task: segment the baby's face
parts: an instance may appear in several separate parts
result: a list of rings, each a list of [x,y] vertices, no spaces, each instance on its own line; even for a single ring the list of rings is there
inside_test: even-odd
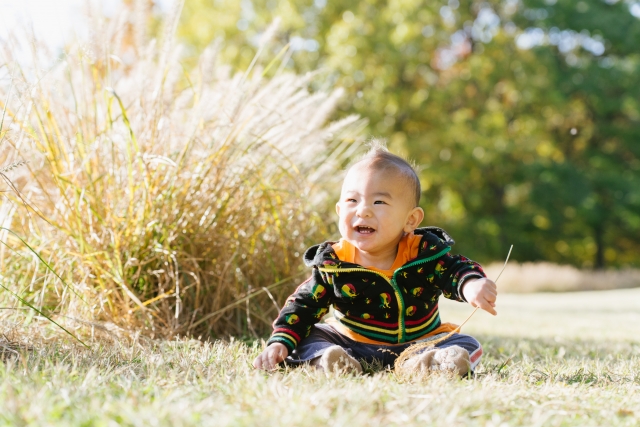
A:
[[[370,168],[366,162],[361,162],[351,168],[344,179],[340,200],[336,205],[336,209],[339,216],[339,229],[342,237],[355,246],[357,250],[374,256],[388,251],[397,250],[397,246],[404,233],[413,231],[422,219],[422,210],[415,207],[411,190],[406,180],[398,171],[378,171]],[[417,210],[421,213],[417,216],[413,213]]]

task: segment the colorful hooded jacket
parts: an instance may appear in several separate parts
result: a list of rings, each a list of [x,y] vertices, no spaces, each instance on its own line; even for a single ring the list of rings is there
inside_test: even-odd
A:
[[[335,319],[343,326],[367,339],[389,344],[405,343],[427,335],[441,325],[438,308],[438,299],[441,294],[450,299],[464,301],[461,291],[464,281],[472,277],[486,277],[479,264],[462,256],[449,254],[453,240],[444,230],[436,227],[426,227],[414,230],[414,234],[421,236],[417,257],[394,271],[392,278],[357,264],[341,261],[337,256],[332,246],[336,242],[326,242],[309,248],[304,255],[305,264],[313,268],[312,276],[301,284],[289,298],[274,323],[274,331],[267,345],[278,342],[285,345],[291,353],[303,339],[309,335],[313,324],[321,320],[333,303]]]

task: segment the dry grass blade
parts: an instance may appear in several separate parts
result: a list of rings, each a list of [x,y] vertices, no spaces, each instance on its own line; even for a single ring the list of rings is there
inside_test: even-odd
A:
[[[231,303],[213,312],[209,313],[196,322],[191,325],[194,327],[231,309],[263,293],[267,293],[273,303],[276,304],[276,308],[279,309],[270,291],[270,290],[288,283],[292,280],[307,273],[305,272],[287,278],[265,287],[258,289],[250,294]]]
[[[640,287],[640,269],[628,268],[601,270],[581,269],[568,265],[560,265],[547,262],[526,262],[521,264],[515,263],[510,263],[510,268],[504,274],[501,280],[501,292],[506,293],[566,292],[598,290],[608,290]],[[485,271],[489,276],[496,275],[501,268],[501,264],[495,263],[486,267]]]
[[[61,329],[84,346],[88,348],[86,344],[74,334],[69,331],[44,313],[0,282],[0,286],[12,295],[22,303],[36,312]],[[53,274],[68,288],[68,286],[64,281],[38,253],[25,241],[13,231],[4,227],[0,227],[0,230],[13,235]],[[10,187],[27,206],[28,206],[9,178],[4,174],[26,164],[26,161],[18,161],[12,163],[7,166],[0,169],[0,175],[10,186]],[[3,349],[2,354],[6,351],[14,351],[3,345]],[[0,243],[5,246],[9,246],[4,241],[0,240]],[[0,276],[0,280],[2,280],[2,276]],[[14,353],[18,354],[15,350]],[[78,295],[81,299],[83,298]]]
[[[27,301],[19,295],[14,292],[3,284],[0,282],[0,287],[1,287],[12,295],[22,303],[30,308],[61,329],[67,334],[76,340],[86,348],[91,348],[74,334],[58,323],[50,317]]]
[[[326,236],[324,202],[340,178],[335,173],[356,144],[363,122],[355,118],[327,124],[326,116],[339,101],[334,93],[311,92],[311,78],[282,72],[270,79],[264,78],[262,59],[270,62],[266,47],[256,59],[251,73],[233,74],[226,65],[213,61],[215,47],[204,52],[197,68],[189,70],[183,67],[181,51],[172,38],[177,16],[170,17],[161,47],[153,43],[131,49],[119,26],[99,16],[94,27],[108,43],[69,46],[63,61],[49,63],[47,75],[40,75],[41,63],[29,68],[8,57],[2,59],[19,70],[9,86],[0,86],[6,125],[0,164],[28,157],[29,167],[12,169],[17,187],[42,218],[15,214],[15,200],[0,200],[0,227],[25,230],[32,252],[17,238],[4,239],[11,250],[0,250],[0,265],[12,267],[2,271],[7,285],[41,311],[58,313],[77,319],[105,321],[154,336],[245,334],[252,327],[257,334],[268,331],[277,306],[272,300],[283,300],[301,271],[301,252],[321,235]],[[136,44],[146,40],[139,35]]]
[[[0,174],[5,174],[26,164],[28,162],[24,161],[16,161],[4,167],[0,168]]]
[[[418,342],[412,345],[402,352],[399,357],[395,360],[394,365],[396,367],[400,366],[409,358],[425,350],[433,347],[449,338],[454,334],[460,332],[461,328],[467,323],[480,307],[476,307],[464,321],[452,331],[440,337],[421,342]],[[494,282],[497,282],[505,268],[509,260],[514,245],[511,245],[502,269],[496,278]],[[403,370],[399,369],[395,372],[400,372]]]

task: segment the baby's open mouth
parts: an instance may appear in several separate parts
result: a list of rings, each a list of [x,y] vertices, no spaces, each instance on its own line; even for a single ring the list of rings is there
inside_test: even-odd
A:
[[[367,234],[369,234],[375,232],[375,229],[372,228],[367,226],[356,226],[355,228],[358,233]]]

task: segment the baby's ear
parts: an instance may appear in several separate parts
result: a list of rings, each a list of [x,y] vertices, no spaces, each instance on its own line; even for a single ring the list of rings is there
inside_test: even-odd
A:
[[[335,206],[336,210],[336,212],[338,215],[339,217],[340,213],[340,204],[338,201]]]
[[[423,209],[419,207],[414,207],[410,212],[407,218],[406,225],[405,223],[404,231],[407,233],[411,232],[417,228],[420,224],[424,218],[424,213]]]

